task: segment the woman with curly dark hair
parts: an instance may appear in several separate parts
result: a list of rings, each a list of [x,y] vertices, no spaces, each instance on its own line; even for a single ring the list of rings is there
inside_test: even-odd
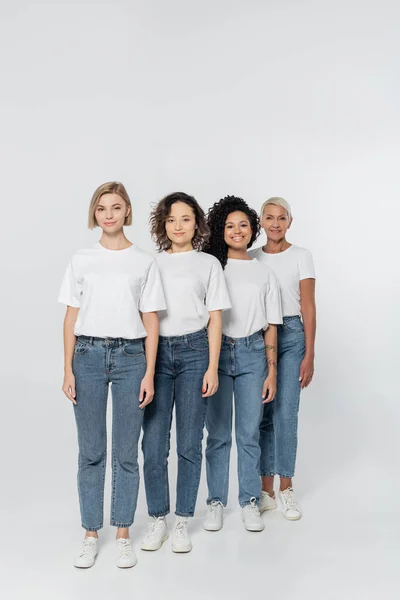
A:
[[[219,389],[207,407],[206,424],[208,432],[206,455],[208,494],[208,506],[204,529],[214,531],[221,529],[223,520],[223,506],[227,505],[229,474],[229,461],[232,439],[233,394],[235,399],[235,424],[238,461],[239,501],[245,528],[250,531],[260,531],[264,529],[258,506],[261,493],[261,483],[259,470],[260,456],[259,436],[264,404],[273,401],[276,389],[277,324],[282,323],[281,305],[278,283],[274,274],[248,255],[248,250],[260,233],[260,223],[256,211],[250,208],[242,198],[227,196],[211,207],[208,216],[210,235],[206,251],[217,257],[223,267],[232,306],[231,310],[222,315],[222,343],[219,362]]]
[[[177,552],[189,552],[192,547],[187,528],[188,518],[194,514],[199,484],[202,458],[202,440],[207,400],[218,389],[218,367],[222,330],[221,311],[231,306],[221,266],[217,259],[200,251],[209,233],[204,213],[194,197],[178,192],[167,196],[158,203],[150,216],[151,230],[159,251],[157,262],[160,271],[166,298],[167,311],[160,313],[160,334],[155,373],[155,395],[151,408],[145,412],[143,428],[144,475],[149,515],[151,519],[148,532],[140,547],[145,550],[157,550],[168,537],[166,517],[170,510],[169,500],[168,463],[170,432],[174,403],[176,407],[176,428],[178,463],[176,510],[177,517],[172,536],[172,551]]]

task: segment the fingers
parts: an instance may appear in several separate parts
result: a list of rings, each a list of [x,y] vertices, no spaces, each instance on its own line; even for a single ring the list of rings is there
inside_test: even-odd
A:
[[[219,385],[218,386],[218,382],[207,382],[206,386],[205,387],[203,382],[203,384],[202,393],[203,391],[202,397],[209,397],[214,395],[218,389]]]
[[[268,380],[265,380],[263,385],[262,392],[262,399],[265,400],[267,396],[268,390]]]
[[[75,405],[77,404],[76,397],[76,393],[75,388],[71,386],[65,387],[63,386],[62,390],[67,398],[68,399]]]
[[[145,390],[145,386],[143,382],[143,380],[140,386],[139,399],[139,404],[143,404],[142,403],[144,399]]]

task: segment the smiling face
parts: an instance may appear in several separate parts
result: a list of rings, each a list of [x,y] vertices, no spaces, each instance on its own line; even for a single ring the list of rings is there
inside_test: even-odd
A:
[[[247,249],[252,237],[252,231],[249,218],[243,211],[236,211],[229,214],[226,219],[224,231],[224,241],[232,249],[240,250]]]
[[[267,204],[264,209],[261,221],[261,224],[266,234],[268,239],[277,242],[285,239],[286,233],[290,227],[291,221],[285,208],[278,205],[271,204]]]
[[[166,232],[169,239],[172,243],[181,246],[191,244],[193,238],[196,230],[196,218],[193,209],[186,203],[178,201],[172,204],[170,212],[165,223]]]
[[[115,193],[104,193],[99,199],[95,209],[95,218],[100,228],[107,233],[114,233],[118,232],[123,228],[126,218],[130,213],[130,208],[122,197]]]

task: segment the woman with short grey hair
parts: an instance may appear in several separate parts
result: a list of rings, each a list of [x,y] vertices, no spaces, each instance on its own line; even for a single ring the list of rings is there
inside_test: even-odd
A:
[[[297,448],[298,413],[301,390],[310,385],[314,370],[314,346],[316,326],[315,289],[315,275],[312,254],[307,250],[286,241],[286,234],[292,223],[292,215],[290,206],[282,197],[272,197],[265,201],[261,209],[260,220],[267,237],[267,243],[262,247],[250,252],[252,256],[273,270],[279,281],[282,300],[283,324],[278,326],[277,391],[274,402],[265,405],[260,434],[261,455],[260,468],[262,480],[262,492],[259,505],[260,513],[277,507],[274,491],[274,475],[280,475],[280,498],[282,502],[285,517],[290,520],[299,520],[302,514],[294,495],[292,481],[295,471]]]

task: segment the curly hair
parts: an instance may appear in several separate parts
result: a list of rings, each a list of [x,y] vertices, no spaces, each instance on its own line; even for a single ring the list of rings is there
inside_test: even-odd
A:
[[[242,198],[234,196],[228,195],[214,204],[209,210],[207,214],[207,221],[210,231],[210,236],[208,241],[203,250],[205,252],[214,255],[220,262],[224,270],[227,263],[228,255],[228,246],[224,239],[225,223],[229,214],[236,211],[240,211],[244,213],[248,216],[252,233],[251,239],[247,247],[250,248],[260,233],[260,221],[256,211],[248,206],[248,205]]]
[[[165,251],[172,247],[172,242],[168,237],[166,231],[166,221],[170,214],[172,205],[178,202],[182,202],[186,204],[193,210],[197,227],[192,242],[193,248],[199,251],[203,248],[203,245],[207,242],[209,235],[209,228],[206,221],[205,214],[195,198],[183,192],[175,192],[166,196],[157,203],[151,213],[149,218],[151,235],[156,244],[158,251]]]

